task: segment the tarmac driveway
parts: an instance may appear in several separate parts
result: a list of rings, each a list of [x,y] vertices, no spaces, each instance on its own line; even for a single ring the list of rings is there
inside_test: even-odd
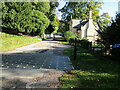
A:
[[[50,41],[42,41],[35,44],[30,45],[19,48],[3,53],[2,54],[2,62],[0,66],[1,66],[2,73],[0,76],[3,82],[2,87],[7,88],[5,87],[14,88],[37,88],[35,87],[39,88],[52,87],[53,89],[53,86],[56,87],[60,84],[59,83],[58,77],[59,77],[65,72],[62,70],[70,70],[74,69],[72,65],[71,64],[69,57],[64,55],[62,53],[65,48],[70,48],[71,46],[60,43],[62,42],[49,40]],[[11,82],[12,80],[14,83],[14,84],[7,84]],[[39,77],[39,80],[36,79],[32,81],[31,80]],[[17,84],[15,84],[16,83],[14,82],[20,82]],[[50,83],[52,80],[52,85]],[[47,72],[49,73],[44,73]],[[29,77],[31,78],[28,78]],[[38,81],[35,81],[36,80]]]

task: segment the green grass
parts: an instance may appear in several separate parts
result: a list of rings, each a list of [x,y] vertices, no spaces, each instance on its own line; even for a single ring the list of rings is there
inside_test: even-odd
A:
[[[65,39],[63,38],[56,38],[53,40],[60,41],[65,41]]]
[[[62,42],[63,44],[70,45],[69,42]]]
[[[61,43],[68,45],[70,45],[69,41],[68,43],[63,37],[61,38],[56,38],[53,40],[57,41],[61,41]]]
[[[41,41],[37,39],[39,38],[35,37],[27,37],[12,35],[10,34],[0,33],[1,39],[1,49],[0,50],[3,52],[14,49],[18,47],[24,46],[27,45]]]
[[[105,47],[102,45],[92,45],[92,47]]]
[[[119,67],[120,69],[120,62],[116,61],[113,61],[108,59],[104,57],[93,53],[89,53],[87,50],[83,49],[79,49],[77,52],[77,61],[73,60],[73,49],[65,49],[64,52],[64,54],[68,55],[70,58],[75,69],[75,70],[70,71],[70,73],[64,74],[60,79],[62,83],[61,89],[62,88],[120,88],[119,83],[120,85],[120,77],[119,79],[120,72]]]

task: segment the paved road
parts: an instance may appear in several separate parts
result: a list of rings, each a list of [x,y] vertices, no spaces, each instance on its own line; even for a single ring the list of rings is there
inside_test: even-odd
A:
[[[68,70],[70,70],[74,68],[71,65],[71,63],[68,56],[64,56],[63,53],[62,53],[65,48],[69,48],[72,46],[66,45],[65,45],[57,41],[43,41],[32,45],[19,48],[16,49],[11,51],[6,52],[2,54],[2,63],[1,67],[6,68],[31,68],[38,69],[42,68],[49,69]]]
[[[56,87],[59,85],[58,81],[58,77],[59,77],[64,73],[63,70],[69,70],[74,69],[70,62],[69,58],[62,53],[65,48],[69,48],[72,46],[62,44],[61,42],[57,41],[53,41],[49,40],[51,41],[45,41],[39,42],[35,44],[30,45],[6,52],[2,54],[2,62],[1,67],[2,73],[0,76],[3,80],[3,87],[24,87],[31,88],[38,87],[36,88],[52,87],[53,89],[53,86]],[[16,84],[9,85],[8,82],[10,83],[11,81],[18,82],[20,83],[16,86]],[[39,76],[39,80],[36,79],[34,80],[32,82],[29,80],[35,79],[33,78],[38,78]],[[52,80],[52,85],[51,85],[50,81],[51,82]],[[49,78],[47,77],[51,77],[51,79]],[[36,80],[38,81],[36,82],[35,80]],[[12,79],[11,77],[12,75]],[[28,78],[29,77],[31,78]],[[24,79],[21,79],[22,78]]]

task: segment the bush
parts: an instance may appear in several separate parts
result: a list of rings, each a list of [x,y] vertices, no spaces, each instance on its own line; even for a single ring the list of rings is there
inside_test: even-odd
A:
[[[76,34],[71,31],[66,31],[65,34],[65,39],[69,42],[70,39],[72,39],[76,38]]]
[[[120,47],[118,48],[114,48],[110,50],[111,55],[114,57],[119,58],[120,56]]]
[[[74,38],[70,38],[69,42],[71,45],[75,45],[74,44],[75,39]]]
[[[86,39],[81,39],[83,40],[79,40],[80,45],[82,48],[89,49],[89,41]]]

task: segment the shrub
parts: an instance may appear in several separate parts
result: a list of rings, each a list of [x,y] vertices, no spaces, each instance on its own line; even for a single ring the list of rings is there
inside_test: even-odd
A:
[[[76,38],[76,34],[71,31],[66,31],[65,34],[65,39],[69,42],[70,39],[72,39]]]
[[[120,47],[118,48],[114,48],[110,50],[111,55],[114,57],[119,58],[120,56]]]
[[[74,44],[75,39],[74,38],[70,38],[69,42],[71,45],[75,45]]]
[[[79,41],[80,45],[82,48],[89,49],[89,41],[86,39],[82,39],[80,40]]]

